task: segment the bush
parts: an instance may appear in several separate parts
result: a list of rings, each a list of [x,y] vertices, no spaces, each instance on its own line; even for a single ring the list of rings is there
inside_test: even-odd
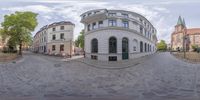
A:
[[[4,47],[2,51],[4,53],[17,53],[17,50],[12,49]]]

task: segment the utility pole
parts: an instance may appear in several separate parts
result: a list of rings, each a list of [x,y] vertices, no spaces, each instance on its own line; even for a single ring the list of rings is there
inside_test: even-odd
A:
[[[187,39],[186,34],[187,34],[187,30],[185,26],[183,38],[183,47],[184,57],[185,60],[186,56],[186,45],[185,40]]]
[[[70,58],[72,57],[72,53],[71,52],[73,51],[71,50],[72,48],[71,39],[70,41]]]

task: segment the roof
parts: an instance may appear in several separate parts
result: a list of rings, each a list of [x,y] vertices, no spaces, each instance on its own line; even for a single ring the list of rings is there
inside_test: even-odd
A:
[[[55,22],[49,25],[49,27],[53,26],[62,25],[76,25],[69,21],[61,21],[59,22]]]
[[[141,14],[131,11],[123,10],[115,10],[101,9],[93,9],[95,10],[90,10],[80,15],[81,16],[82,16],[90,12],[102,10],[104,10],[108,12],[113,11],[125,12],[135,14],[135,15],[140,17],[144,19],[148,22],[149,22],[152,27],[157,31],[153,24],[145,17]]]
[[[75,24],[69,21],[61,21],[59,22],[55,22],[51,24],[43,26],[44,27],[40,28],[41,29],[37,32],[36,33],[34,36],[34,37],[40,32],[51,27],[57,26],[60,25],[71,25],[75,26]]]
[[[179,16],[178,20],[177,25],[183,25],[183,22],[181,16]]]
[[[192,29],[187,29],[187,34],[200,34],[200,28],[190,28]]]

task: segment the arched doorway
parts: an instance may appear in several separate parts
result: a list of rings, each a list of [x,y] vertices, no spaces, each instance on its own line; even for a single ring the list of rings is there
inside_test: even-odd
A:
[[[128,43],[129,45],[128,40],[128,38],[123,38],[122,41],[122,58],[123,60],[128,59],[129,59],[129,50],[128,47],[129,49]]]

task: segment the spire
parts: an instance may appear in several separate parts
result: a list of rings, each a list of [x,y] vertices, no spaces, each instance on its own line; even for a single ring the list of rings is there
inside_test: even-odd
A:
[[[186,27],[185,21],[183,17],[183,26]]]
[[[183,25],[183,22],[181,16],[179,16],[178,20],[177,25]]]

